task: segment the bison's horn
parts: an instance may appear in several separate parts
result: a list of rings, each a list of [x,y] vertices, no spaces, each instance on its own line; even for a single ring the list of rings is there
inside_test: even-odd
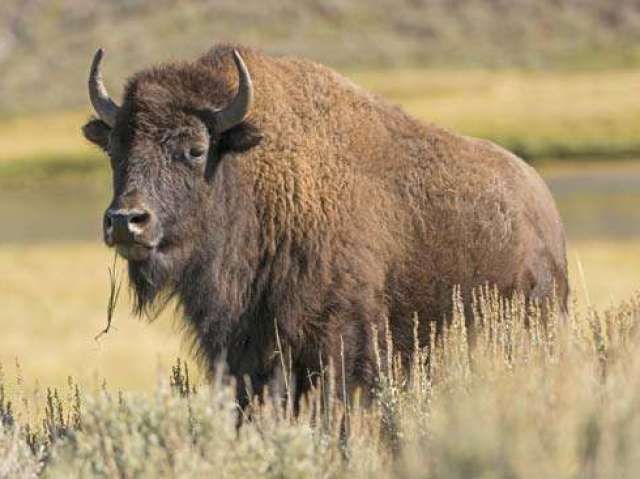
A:
[[[244,62],[237,50],[233,50],[234,59],[239,75],[239,85],[237,94],[226,108],[218,112],[218,127],[220,132],[226,131],[242,122],[250,110],[253,100],[253,87],[250,75]]]
[[[110,97],[103,83],[100,65],[104,53],[104,49],[100,48],[96,52],[93,58],[88,83],[90,99],[91,103],[99,118],[112,128],[114,127],[117,113],[119,109],[117,105]]]

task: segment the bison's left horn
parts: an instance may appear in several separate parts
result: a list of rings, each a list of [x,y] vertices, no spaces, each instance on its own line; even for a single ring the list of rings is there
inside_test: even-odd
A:
[[[117,113],[119,108],[109,95],[103,83],[100,66],[102,58],[104,54],[104,50],[100,47],[95,54],[92,63],[88,83],[89,93],[91,103],[99,118],[112,128],[114,127]]]
[[[237,125],[242,122],[250,111],[253,100],[253,87],[250,75],[244,62],[237,50],[233,50],[234,59],[239,75],[239,85],[237,94],[228,106],[224,109],[217,112],[219,133],[225,131]]]

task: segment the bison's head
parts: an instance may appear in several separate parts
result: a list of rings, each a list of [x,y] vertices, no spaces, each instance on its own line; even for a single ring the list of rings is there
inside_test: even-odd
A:
[[[152,301],[159,291],[165,288],[189,267],[189,262],[204,260],[193,256],[202,255],[211,232],[224,230],[225,224],[215,224],[220,215],[215,213],[228,199],[216,184],[216,174],[227,153],[247,150],[259,143],[260,135],[246,119],[252,105],[253,89],[249,72],[239,52],[229,49],[224,63],[203,60],[190,64],[169,65],[140,73],[129,80],[121,107],[111,99],[103,83],[100,68],[103,52],[101,48],[95,53],[88,82],[90,99],[97,115],[82,128],[86,138],[101,147],[110,157],[113,174],[113,198],[104,215],[104,242],[129,261],[129,274],[138,297],[138,308],[142,308]],[[225,76],[216,74],[216,67],[231,65],[232,56],[239,81],[237,92],[233,91],[227,67]]]

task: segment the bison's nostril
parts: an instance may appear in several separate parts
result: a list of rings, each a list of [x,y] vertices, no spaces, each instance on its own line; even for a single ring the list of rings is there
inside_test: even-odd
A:
[[[143,213],[136,213],[131,215],[129,219],[129,222],[136,225],[140,226],[148,222],[148,221],[150,217],[149,213],[145,212],[141,212]]]
[[[116,209],[109,209],[105,215],[104,223],[105,237],[108,243],[119,244],[124,244],[134,242],[138,240],[145,235],[152,219],[151,213],[145,210]]]

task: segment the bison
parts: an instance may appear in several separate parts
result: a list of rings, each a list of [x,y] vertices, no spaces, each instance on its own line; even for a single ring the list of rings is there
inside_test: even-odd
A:
[[[286,351],[296,402],[311,386],[311,377],[326,363],[342,364],[335,372],[349,389],[371,390],[376,380],[376,333],[389,325],[395,351],[409,356],[414,346],[414,317],[419,319],[418,336],[423,343],[450,318],[453,288],[458,286],[463,303],[469,306],[473,289],[490,283],[503,295],[522,294],[529,301],[547,303],[554,298],[565,309],[568,290],[564,231],[555,203],[538,173],[519,158],[489,141],[463,136],[431,124],[422,123],[325,66],[302,59],[273,57],[254,49],[221,44],[193,62],[171,63],[140,71],[128,79],[120,106],[110,98],[101,78],[102,49],[93,58],[88,85],[96,115],[83,126],[84,136],[108,153],[113,173],[113,199],[104,216],[104,241],[128,261],[128,271],[138,314],[176,298],[199,356],[210,369],[221,359],[238,382],[239,402],[247,404],[246,377],[256,395],[282,375],[282,361],[273,351]]]

